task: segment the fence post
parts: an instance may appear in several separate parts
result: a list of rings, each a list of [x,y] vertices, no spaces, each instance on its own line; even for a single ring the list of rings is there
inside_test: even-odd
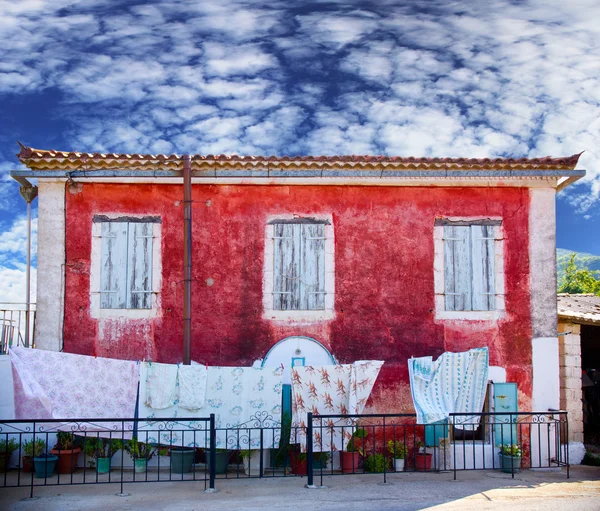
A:
[[[210,415],[210,436],[209,471],[209,489],[215,491],[216,458],[216,434],[215,417],[214,413]]]
[[[313,458],[313,416],[312,412],[308,412],[307,417],[307,437],[306,452],[307,474],[307,487],[310,488],[314,487],[313,474],[313,466],[312,462]]]

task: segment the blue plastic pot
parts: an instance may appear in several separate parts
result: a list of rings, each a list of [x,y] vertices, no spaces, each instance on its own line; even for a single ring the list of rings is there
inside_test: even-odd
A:
[[[58,460],[58,456],[50,454],[43,454],[37,457],[34,457],[35,477],[38,478],[47,478],[52,476],[55,470],[56,464]]]

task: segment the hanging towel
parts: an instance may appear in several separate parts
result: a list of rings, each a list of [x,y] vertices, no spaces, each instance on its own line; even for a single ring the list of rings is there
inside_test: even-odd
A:
[[[157,409],[162,409],[170,407],[176,404],[177,396],[177,381],[178,369],[177,365],[173,364],[150,363],[146,361],[146,403],[150,408]]]
[[[345,415],[362,413],[383,363],[382,361],[358,361],[353,364],[294,367],[292,371],[292,422],[293,428],[290,443],[299,443],[303,452],[306,447],[306,425],[307,411],[319,415]],[[352,427],[346,427],[342,434],[342,427],[326,428],[330,421],[325,419],[322,425],[315,420],[314,439],[315,451],[343,450],[352,432]],[[350,426],[345,419],[343,425]]]
[[[135,361],[129,361],[87,356],[29,348],[13,347],[9,351],[13,370],[15,394],[15,415],[17,419],[55,418],[60,419],[91,418],[130,418],[134,416],[138,381],[138,371]],[[120,429],[122,423],[101,423],[106,430],[115,425]]]
[[[179,366],[179,407],[191,410],[198,410],[204,406],[208,371],[205,366],[197,365]]]
[[[240,449],[260,449],[260,428],[264,427],[262,448],[278,448],[280,439],[283,368],[277,368],[231,367],[208,367],[205,398],[203,407],[193,411],[182,408],[179,401],[169,408],[159,410],[150,408],[141,400],[138,415],[141,420],[138,429],[150,443],[203,447],[209,447],[208,424],[203,421],[182,421],[176,423],[176,427],[169,430],[160,430],[161,418],[202,418],[215,414],[215,422],[217,429],[216,442],[217,448]],[[146,394],[146,365],[141,365],[140,390],[141,396]]]
[[[435,361],[430,357],[408,359],[409,376],[412,396],[419,424],[431,424],[448,418],[449,413],[481,413],[484,404],[488,371],[488,348],[476,348],[467,352],[455,353],[446,352]],[[465,425],[464,429],[476,429],[478,422],[478,416],[465,418],[465,422],[473,424],[469,426]],[[461,427],[459,419],[456,427]]]

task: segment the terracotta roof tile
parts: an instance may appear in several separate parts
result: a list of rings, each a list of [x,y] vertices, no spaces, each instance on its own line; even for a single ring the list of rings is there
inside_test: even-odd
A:
[[[430,158],[370,155],[310,156],[243,156],[232,154],[204,155],[196,154],[191,156],[192,169],[201,169],[210,167],[223,168],[265,167],[287,169],[299,168],[306,169],[345,169],[368,170],[374,169],[391,170],[573,170],[577,164],[580,154],[559,158],[546,157],[540,158]],[[176,154],[167,155],[70,152],[35,149],[21,145],[21,149],[18,155],[19,160],[32,170],[60,170],[135,169],[146,170],[157,169],[180,169],[182,165],[181,156]]]
[[[595,296],[591,294],[559,294],[557,305],[559,317],[568,319],[574,323],[593,324],[600,324],[600,296]]]

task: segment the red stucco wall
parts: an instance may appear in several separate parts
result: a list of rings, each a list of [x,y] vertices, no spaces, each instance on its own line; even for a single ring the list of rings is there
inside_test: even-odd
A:
[[[374,406],[394,411],[407,408],[407,358],[485,346],[490,347],[490,364],[507,368],[507,381],[518,381],[522,401],[531,397],[531,334],[528,245],[529,190],[517,188],[424,188],[308,186],[237,186],[193,185],[193,306],[192,359],[211,365],[247,365],[264,356],[271,346],[288,335],[305,335],[323,342],[341,363],[365,358],[386,360],[373,395]],[[69,352],[109,357],[175,362],[182,360],[183,231],[182,186],[141,184],[133,185],[85,184],[79,193],[66,192],[66,283],[64,349]],[[287,213],[332,214],[335,239],[336,319],[315,324],[290,326],[275,323],[262,319],[262,291],[264,231],[267,216]],[[98,321],[90,317],[90,265],[92,216],[107,213],[160,215],[162,219],[162,310],[156,319],[105,321],[100,334]],[[502,216],[505,235],[506,319],[496,322],[434,320],[433,249],[433,229],[435,216],[482,216]],[[214,286],[205,285],[208,278],[214,279]]]

